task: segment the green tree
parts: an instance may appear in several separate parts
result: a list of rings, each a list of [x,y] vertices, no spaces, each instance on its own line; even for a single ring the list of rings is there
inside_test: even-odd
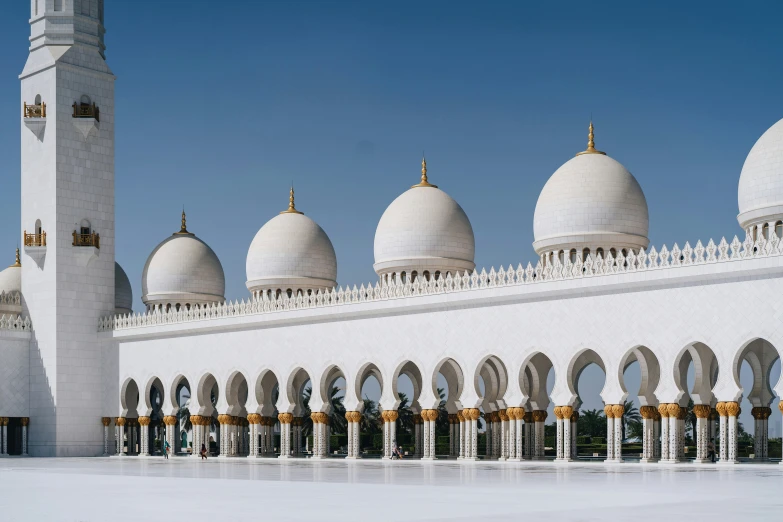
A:
[[[626,440],[626,425],[630,422],[636,422],[641,423],[642,419],[638,409],[636,407],[632,401],[625,400],[624,405],[624,409],[623,414],[621,420],[621,440]]]
[[[606,436],[607,426],[606,419],[602,410],[593,409],[580,412],[580,413],[577,423],[577,434],[584,436],[595,437]]]

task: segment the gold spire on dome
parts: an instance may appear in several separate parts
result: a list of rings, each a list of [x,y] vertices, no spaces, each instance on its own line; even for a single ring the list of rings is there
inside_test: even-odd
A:
[[[21,267],[20,252],[19,248],[16,248],[15,263],[12,265],[9,266],[13,267]]]
[[[280,212],[280,214],[304,214],[295,208],[295,203],[294,188],[292,183],[291,189],[290,187],[289,204],[288,208],[284,211]]]
[[[594,138],[594,129],[592,121],[590,121],[588,139],[588,146],[586,150],[576,154],[577,156],[585,154],[598,154],[605,155],[606,153],[595,149]]]
[[[422,160],[421,179],[419,184],[414,185],[410,188],[424,187],[428,187],[437,188],[437,185],[434,185],[428,182],[426,158],[423,155]]]
[[[181,219],[181,227],[180,231],[177,232],[173,235],[194,235],[188,231],[186,227],[186,214],[183,206],[183,209]]]

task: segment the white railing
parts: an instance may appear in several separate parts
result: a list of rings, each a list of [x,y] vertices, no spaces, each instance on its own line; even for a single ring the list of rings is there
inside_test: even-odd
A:
[[[754,243],[749,238],[742,244],[736,236],[730,244],[723,238],[717,246],[711,239],[705,248],[700,240],[693,248],[688,242],[681,250],[676,243],[670,251],[665,245],[658,251],[653,247],[649,253],[642,251],[624,256],[620,251],[614,259],[609,252],[605,258],[588,256],[584,262],[579,259],[573,263],[567,259],[563,264],[558,259],[544,267],[540,260],[534,268],[529,262],[526,268],[519,264],[516,270],[512,267],[469,272],[423,281],[419,278],[414,282],[379,283],[335,289],[310,295],[278,296],[264,294],[239,301],[229,301],[186,310],[152,310],[145,313],[106,317],[100,320],[99,331],[121,330],[160,325],[234,317],[312,308],[333,306],[446,293],[478,290],[487,288],[546,283],[552,281],[607,276],[624,273],[659,270],[693,265],[728,262],[742,259],[783,255],[783,242],[775,236],[770,240],[761,239]]]
[[[4,292],[0,292],[0,305],[14,305],[21,306],[21,294],[18,292],[9,292],[11,293]]]
[[[32,324],[29,317],[22,317],[19,315],[2,315],[0,318],[0,331],[4,330],[17,331],[30,331],[32,328]]]

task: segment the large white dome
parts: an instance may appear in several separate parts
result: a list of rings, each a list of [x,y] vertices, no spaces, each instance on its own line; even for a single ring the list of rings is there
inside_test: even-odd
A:
[[[133,298],[132,297],[132,288],[128,276],[119,264],[115,260],[115,314],[122,315],[132,313]]]
[[[0,316],[5,315],[17,315],[22,312],[21,301],[21,272],[22,272],[18,248],[16,254],[16,262],[12,265],[0,271],[0,294],[4,294],[0,302]]]
[[[185,229],[185,216],[183,211],[183,222],[181,231],[174,234],[159,244],[150,255],[145,265],[142,276],[142,301],[147,305],[198,305],[224,301],[225,283],[224,271],[218,258],[212,249],[200,239]]]
[[[742,168],[738,189],[739,223],[746,231],[750,225],[760,224],[777,221],[783,219],[783,120],[780,120],[771,127],[759,138],[750,151]]]
[[[637,180],[622,164],[595,149],[592,144],[592,123],[588,150],[565,163],[548,180],[538,199],[534,216],[534,248],[538,254],[576,249],[580,254],[586,248],[592,250],[617,248],[646,249],[649,243],[648,236],[649,219],[646,199]]]
[[[328,236],[316,222],[296,210],[294,206],[292,189],[289,209],[281,213],[267,222],[257,233],[250,246],[246,261],[247,288],[253,293],[261,291],[290,291],[325,290],[336,286],[337,264],[334,248]]]
[[[375,270],[379,275],[405,272],[409,274],[415,271],[421,274],[425,272],[461,272],[474,269],[475,241],[472,226],[465,212],[454,199],[427,181],[426,162],[422,161],[422,182],[403,193],[392,202],[382,216],[377,227],[374,244]]]

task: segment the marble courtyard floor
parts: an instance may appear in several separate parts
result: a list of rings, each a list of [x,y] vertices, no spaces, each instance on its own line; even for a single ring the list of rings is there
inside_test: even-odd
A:
[[[511,464],[481,462],[465,465],[452,461],[433,462],[364,460],[359,462],[259,459],[210,460],[118,457],[59,459],[8,458],[0,460],[0,519],[12,521],[154,521],[249,520],[298,521],[464,521],[489,520],[499,522],[526,520],[569,521],[650,521],[707,520],[711,522],[768,520],[779,519],[783,510],[783,465],[741,464],[730,468],[689,463],[661,465],[583,463],[564,466],[549,462]]]

